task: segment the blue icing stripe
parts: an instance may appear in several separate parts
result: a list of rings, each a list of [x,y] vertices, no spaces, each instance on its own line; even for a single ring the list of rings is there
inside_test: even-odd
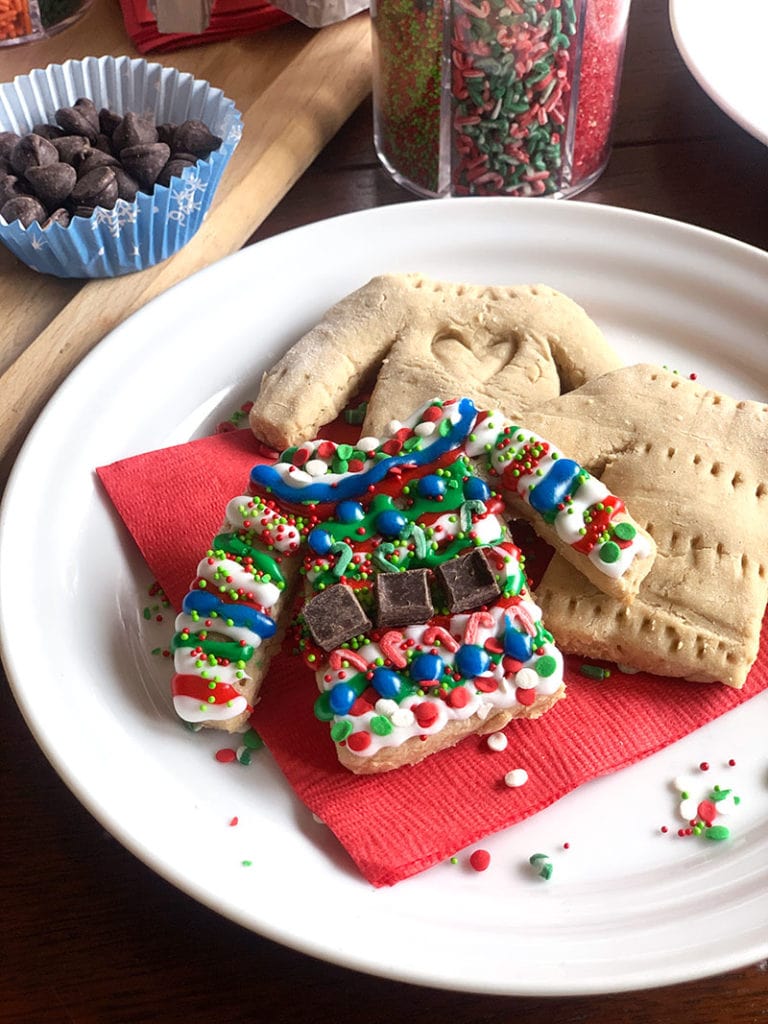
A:
[[[215,613],[224,620],[230,620],[235,626],[249,629],[263,639],[271,638],[276,633],[276,623],[271,617],[249,606],[228,603],[221,600],[214,594],[203,590],[195,590],[187,593],[183,600],[182,608],[185,613],[190,614],[196,612],[205,617],[209,617]]]
[[[575,478],[582,472],[581,466],[573,460],[565,458],[560,458],[555,461],[541,481],[529,491],[527,498],[530,505],[542,515],[550,514],[557,511],[558,507],[567,497],[572,490]]]
[[[303,487],[293,487],[285,482],[272,465],[258,465],[253,468],[250,476],[252,484],[259,488],[267,488],[279,498],[292,502],[334,502],[359,496],[365,493],[370,486],[375,485],[385,478],[391,468],[402,465],[417,466],[426,465],[457,447],[466,439],[476,421],[477,411],[471,399],[461,398],[457,406],[459,417],[458,422],[452,424],[447,432],[422,449],[393,456],[381,460],[363,472],[348,474],[341,477],[334,486],[319,481]]]

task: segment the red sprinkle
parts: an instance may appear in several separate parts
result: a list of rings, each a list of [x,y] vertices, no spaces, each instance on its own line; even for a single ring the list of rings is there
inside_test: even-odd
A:
[[[230,827],[235,826],[237,826],[239,822],[239,818],[235,815],[228,823]]]
[[[431,727],[435,722],[439,713],[438,708],[427,701],[411,707],[419,727],[423,729]]]
[[[358,752],[366,749],[371,744],[371,736],[366,732],[354,732],[347,737],[347,744],[350,749]]]
[[[237,755],[236,750],[229,748],[222,748],[215,753],[216,760],[221,763],[230,763],[236,760]]]
[[[710,767],[709,763],[705,761],[704,761],[700,763],[699,767],[701,771],[708,771]]]
[[[525,706],[531,706],[536,700],[537,696],[535,688],[531,688],[527,689],[517,688],[515,696],[518,702],[519,703]]]
[[[480,872],[484,871],[489,867],[491,858],[490,854],[487,850],[481,849],[476,850],[470,855],[469,862],[472,868],[476,871]]]

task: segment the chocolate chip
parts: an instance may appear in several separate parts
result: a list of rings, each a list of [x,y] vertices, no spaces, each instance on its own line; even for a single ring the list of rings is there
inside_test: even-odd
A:
[[[53,140],[53,145],[57,150],[61,161],[77,167],[82,158],[91,148],[90,142],[82,136],[70,135],[57,139]]]
[[[87,97],[80,97],[75,102],[74,107],[88,122],[96,132],[100,132],[100,120],[98,111],[93,101]]]
[[[158,136],[157,130],[152,119],[128,111],[122,119],[120,125],[115,128],[112,137],[112,143],[114,151],[122,153],[123,149],[144,145],[149,145],[157,142]]]
[[[434,611],[429,589],[429,569],[413,569],[400,572],[381,572],[375,578],[375,594],[377,610],[376,621],[378,627],[402,626],[428,622]]]
[[[8,200],[29,194],[22,180],[13,175],[5,175],[0,180],[0,206],[4,205]]]
[[[196,158],[182,159],[178,157],[172,157],[165,166],[158,177],[157,183],[168,187],[172,178],[176,177],[180,177],[183,170],[188,167],[195,166],[197,162]]]
[[[63,136],[64,132],[61,128],[55,125],[45,124],[38,124],[33,126],[32,133],[40,136],[50,141]]]
[[[118,167],[120,162],[113,156],[97,149],[90,148],[76,161],[77,177],[80,178],[97,167],[103,166]]]
[[[89,208],[93,210],[97,205],[112,210],[118,198],[118,187],[115,173],[113,169],[105,166],[96,168],[78,180],[71,193],[71,205],[77,215],[84,215],[79,211],[83,208]]]
[[[41,223],[47,218],[47,212],[38,200],[30,196],[20,196],[8,200],[0,209],[0,214],[8,223],[18,220],[26,227],[36,221]]]
[[[58,222],[63,227],[67,227],[70,222],[70,213],[64,208],[55,209],[42,225],[43,230],[45,230],[53,224]]]
[[[454,613],[475,609],[493,602],[500,595],[500,589],[483,549],[473,548],[467,553],[447,561],[435,567],[435,575],[446,595],[450,612]]]
[[[11,154],[11,163],[18,175],[25,175],[28,168],[35,166],[43,166],[59,161],[58,151],[52,143],[38,135],[30,133],[21,137],[14,147]]]
[[[119,166],[114,168],[116,178],[118,187],[118,198],[129,202],[133,202],[139,190],[139,184],[121,167]]]
[[[344,584],[335,584],[320,592],[305,605],[303,612],[305,622],[315,642],[326,651],[331,651],[345,641],[368,631],[371,627],[371,623],[352,589]]]
[[[157,126],[157,140],[166,144],[173,149],[173,137],[176,129],[176,125],[169,123],[163,123]]]
[[[160,173],[170,157],[170,151],[168,145],[161,143],[153,143],[144,145],[136,145],[120,151],[120,158],[124,168],[139,184],[144,191],[151,191],[155,184]]]
[[[110,138],[106,134],[99,133],[94,141],[93,145],[94,149],[101,151],[110,155],[113,155],[113,150]]]
[[[106,108],[102,108],[99,112],[99,127],[101,133],[111,138],[115,130],[122,121],[122,117]]]
[[[221,146],[223,139],[213,134],[203,122],[198,120],[187,120],[177,127],[173,136],[173,148],[174,152],[182,151],[191,153],[200,158],[206,158]]]
[[[55,119],[57,123],[66,133],[81,136],[94,141],[98,133],[98,125],[94,125],[84,112],[76,107],[61,107],[55,114]]]
[[[18,134],[8,131],[2,131],[0,134],[0,156],[6,159],[10,159],[13,150],[20,138]]]
[[[78,177],[73,167],[67,164],[59,162],[42,167],[33,167],[28,169],[26,177],[36,196],[50,211],[59,207],[72,191]]]

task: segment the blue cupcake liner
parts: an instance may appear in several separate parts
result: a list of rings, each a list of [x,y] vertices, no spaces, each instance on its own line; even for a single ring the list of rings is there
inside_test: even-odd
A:
[[[129,111],[152,115],[158,123],[199,119],[224,140],[220,149],[172,179],[169,186],[157,185],[151,195],[139,192],[134,202],[119,200],[113,210],[98,208],[90,218],[75,217],[66,228],[56,222],[44,230],[35,222],[26,229],[17,221],[8,223],[0,216],[0,240],[22,261],[36,271],[65,278],[102,278],[119,276],[153,266],[177,252],[194,236],[206,215],[225,168],[242,135],[242,118],[233,101],[207,82],[172,68],[129,57],[91,57],[36,70],[0,87],[0,130],[26,134],[37,123],[53,123],[56,109],[73,104],[81,95],[91,98],[98,108],[105,107],[121,115]]]

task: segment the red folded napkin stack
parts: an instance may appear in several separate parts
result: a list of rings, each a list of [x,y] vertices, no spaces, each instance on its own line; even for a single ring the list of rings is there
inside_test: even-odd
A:
[[[299,798],[333,831],[366,879],[375,886],[388,886],[438,863],[462,849],[543,809],[586,781],[619,770],[663,748],[768,688],[768,633],[765,625],[760,655],[742,692],[712,684],[694,684],[642,674],[624,675],[613,668],[609,679],[586,679],[579,671],[583,658],[566,659],[567,698],[539,721],[514,721],[506,728],[509,744],[503,758],[481,739],[472,737],[414,767],[370,777],[358,777],[339,766],[327,724],[314,719],[315,677],[287,651],[274,660],[252,722]],[[171,603],[178,609],[200,560],[220,526],[227,500],[245,491],[251,466],[264,459],[249,430],[238,430],[127,459],[99,469],[98,476]],[[506,788],[503,774],[516,766],[526,769],[530,780],[520,788]],[[323,434],[345,441],[349,438],[329,430]],[[222,733],[222,747],[232,740]]]
[[[157,22],[144,0],[119,0],[127,33],[140,53],[162,53],[194,45],[225,40],[266,30],[293,20],[288,14],[271,6],[266,0],[216,0],[211,13],[207,28],[200,34],[183,32],[165,33],[159,31]]]

